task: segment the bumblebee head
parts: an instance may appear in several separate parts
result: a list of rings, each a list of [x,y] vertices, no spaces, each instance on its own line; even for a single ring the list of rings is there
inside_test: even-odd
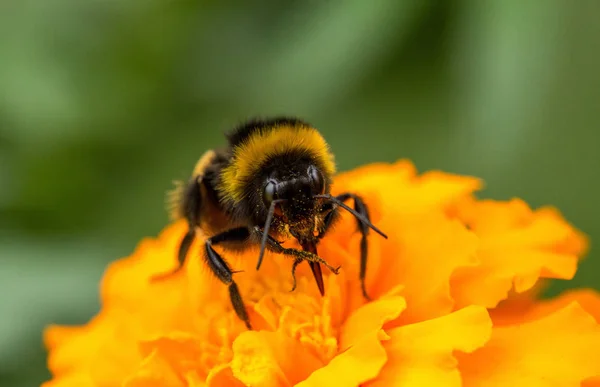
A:
[[[292,236],[301,241],[314,240],[323,229],[326,215],[333,209],[332,203],[327,204],[318,195],[329,194],[330,181],[320,169],[315,164],[308,162],[298,162],[287,168],[278,168],[273,170],[264,181],[262,192],[263,203],[267,209],[273,206],[274,221],[279,229],[286,228]]]
[[[217,188],[221,201],[236,220],[248,222],[251,227],[263,228],[257,270],[260,266],[270,232],[272,228],[286,236],[290,235],[297,239],[302,245],[315,246],[317,240],[324,236],[327,225],[334,221],[337,213],[336,208],[341,208],[353,214],[357,221],[384,235],[370,223],[369,219],[343,203],[344,199],[330,195],[330,188],[335,169],[334,157],[324,139],[316,129],[307,123],[297,119],[281,117],[264,121],[254,120],[246,123],[232,131],[229,136],[230,152],[230,160],[222,170]]]

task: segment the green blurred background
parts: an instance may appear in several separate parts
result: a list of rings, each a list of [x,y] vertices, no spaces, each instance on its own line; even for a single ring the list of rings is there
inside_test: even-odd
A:
[[[222,132],[249,116],[279,114],[298,115],[319,127],[335,150],[341,170],[372,161],[411,158],[420,170],[437,169],[480,176],[488,183],[483,196],[504,199],[519,195],[534,206],[553,204],[594,239],[599,237],[600,155],[599,109],[600,97],[600,1],[460,1],[336,0],[287,4],[273,1],[220,3],[212,1],[26,0],[0,3],[0,386],[34,386],[48,377],[40,334],[46,323],[84,323],[98,310],[97,285],[107,262],[130,253],[140,238],[157,233],[167,221],[162,200],[173,179],[186,177],[197,159],[206,149],[223,144]],[[600,287],[600,256],[593,250],[570,286]],[[554,284],[553,293],[567,284]]]

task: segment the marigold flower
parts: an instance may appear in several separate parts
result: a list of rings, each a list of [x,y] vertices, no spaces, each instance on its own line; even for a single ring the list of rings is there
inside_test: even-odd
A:
[[[586,248],[586,238],[563,220],[557,211],[547,208],[534,211],[519,199],[506,202],[476,199],[472,194],[482,184],[475,178],[432,172],[419,175],[407,160],[392,164],[373,164],[337,176],[334,191],[357,191],[368,203],[374,223],[388,234],[389,240],[371,236],[366,285],[374,301],[363,300],[358,279],[359,235],[354,221],[347,215],[319,247],[319,254],[333,265],[342,265],[339,276],[325,272],[326,295],[321,298],[307,265],[298,267],[298,288],[292,293],[291,260],[281,256],[269,254],[259,272],[255,271],[256,249],[230,259],[234,269],[245,271],[235,275],[249,310],[254,331],[248,331],[231,308],[226,287],[213,277],[200,259],[189,259],[183,271],[168,280],[152,283],[149,278],[174,268],[177,244],[186,229],[182,222],[168,226],[157,239],[144,240],[132,255],[109,265],[101,285],[102,310],[87,325],[76,327],[52,326],[44,334],[50,352],[48,363],[54,378],[44,386],[304,386],[600,386],[600,296],[592,290],[575,290],[553,300],[536,301],[537,288],[550,278],[571,279]],[[200,251],[199,240],[190,251]]]

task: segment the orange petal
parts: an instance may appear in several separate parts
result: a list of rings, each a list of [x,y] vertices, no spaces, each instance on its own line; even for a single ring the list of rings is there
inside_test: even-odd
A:
[[[381,330],[384,324],[397,318],[406,307],[406,302],[403,297],[397,296],[388,298],[377,300],[367,304],[358,309],[348,318],[343,327],[340,342],[340,351],[344,351],[362,340],[363,336],[371,332]]]
[[[364,336],[352,346],[332,359],[325,367],[321,368],[314,372],[304,381],[296,385],[299,387],[315,387],[328,386],[345,387],[343,386],[354,387],[360,385],[376,377],[386,362],[387,358],[386,353],[381,343],[382,340],[387,340],[387,335],[381,330],[377,331],[372,331]]]
[[[600,294],[598,291],[591,289],[577,289],[568,291],[553,299],[540,302],[534,310],[536,316],[545,316],[556,310],[560,309],[575,301],[589,314],[594,318],[597,323],[600,323]]]
[[[521,386],[533,387],[540,386],[579,386],[583,380],[600,374],[600,361],[598,357],[598,348],[600,348],[600,325],[578,303],[574,302],[560,310],[534,321],[518,325],[495,328],[490,341],[482,348],[470,354],[458,354],[459,362],[465,386],[486,386],[490,387]]]
[[[379,267],[379,272],[368,271],[367,275],[375,296],[381,295],[399,284],[403,286],[403,290],[400,294],[406,299],[407,309],[400,316],[395,325],[420,321],[445,315],[453,310],[454,302],[450,294],[450,277],[458,268],[478,264],[475,255],[478,243],[477,237],[456,220],[451,220],[440,213],[425,213],[417,215],[406,215],[400,218],[383,217],[381,224],[390,228],[396,228],[403,231],[393,233],[388,240],[380,242],[382,247],[381,256],[372,260],[381,259],[382,263],[374,265]]]
[[[403,188],[410,185],[416,174],[416,170],[412,163],[406,160],[403,160],[393,164],[385,163],[375,163],[363,166],[347,172],[341,173],[335,177],[333,188],[333,193],[338,194],[349,192],[358,193],[365,199],[373,199],[372,201],[377,203],[381,202],[392,203],[386,198],[395,198],[395,195]],[[373,218],[378,218],[381,213],[381,208],[377,205],[368,207]],[[394,189],[386,190],[381,187],[394,187]]]
[[[382,328],[385,323],[394,319],[405,309],[406,305],[404,298],[397,296],[387,297],[364,305],[358,309],[348,318],[343,327],[340,342],[340,353],[330,361],[327,365],[311,374],[309,378],[298,385],[307,387],[331,385],[340,386],[356,386],[375,377],[385,362],[386,358],[381,341],[387,339],[387,335],[383,332]]]
[[[390,240],[385,240],[372,232],[369,241],[369,256],[366,279],[367,291],[376,299],[401,284],[405,290],[402,294],[406,299],[409,308],[400,317],[399,323],[414,322],[443,315],[451,311],[454,305],[450,296],[449,281],[451,275],[458,267],[476,265],[475,252],[479,241],[461,222],[447,219],[446,207],[462,201],[482,185],[478,179],[433,171],[417,177],[415,167],[405,159],[393,164],[371,164],[340,175],[336,178],[334,186],[335,193],[354,192],[362,196],[368,205],[373,223],[389,234]],[[343,213],[342,220],[330,236],[352,257],[360,257],[360,235],[356,231],[356,221],[347,213]],[[353,272],[358,269],[347,263],[342,268]]]
[[[378,225],[381,216],[396,207],[387,208],[392,203],[402,204],[395,200],[395,195],[403,189],[409,187],[416,173],[414,166],[408,161],[401,161],[394,164],[378,163],[371,164],[336,175],[332,189],[332,194],[337,195],[342,193],[351,192],[359,195],[365,202],[369,210],[370,218],[374,225]],[[341,220],[329,234],[327,238],[337,240],[343,245],[347,244],[348,235],[356,234],[356,222],[348,212],[343,211]],[[395,187],[386,191],[380,187]],[[386,209],[382,208],[382,203],[386,203]]]
[[[191,323],[185,303],[185,291],[180,280],[151,283],[150,278],[155,274],[168,269],[169,259],[175,251],[183,225],[175,224],[165,229],[158,239],[148,239],[142,242],[131,257],[122,259],[111,264],[103,277],[101,293],[103,300],[103,310],[85,326],[69,328],[63,327],[50,327],[45,334],[45,343],[51,350],[48,362],[49,368],[55,375],[64,373],[71,369],[82,369],[87,371],[97,384],[116,384],[136,368],[141,360],[137,347],[137,342],[165,329],[176,329],[182,326],[189,327]]]
[[[48,361],[48,367],[54,375],[63,375],[74,370],[86,372],[98,384],[104,384],[118,383],[138,364],[141,359],[135,345],[135,340],[127,329],[117,326],[117,316],[112,315],[108,312],[102,311],[99,315],[93,318],[88,325],[81,327],[49,327],[45,332],[45,340],[51,351]]]
[[[85,326],[59,326],[53,325],[46,328],[44,332],[44,341],[46,346],[50,352],[48,359],[48,369],[55,375],[61,375],[73,369],[88,369],[90,363],[93,358],[93,354],[100,347],[108,332],[104,331],[100,331],[96,328],[102,324],[98,322],[99,317],[95,317]]]
[[[167,362],[176,374],[183,375],[195,370],[201,370],[203,367],[202,347],[200,341],[190,334],[182,332],[175,332],[168,333],[168,335],[151,340],[141,342],[139,346],[142,356],[146,357],[154,354],[159,356]],[[230,359],[223,359],[225,363]]]
[[[244,384],[233,376],[233,373],[229,364],[225,364],[220,366],[213,368],[206,379],[206,387],[244,387]],[[191,387],[201,386],[204,387],[203,383],[199,381],[188,381]]]
[[[109,333],[108,329],[101,329],[109,326],[101,324],[102,317],[96,316],[86,326],[78,327],[52,325],[46,328],[44,332],[44,341],[50,352],[48,358],[48,369],[55,375],[61,375],[73,369],[84,369],[89,370],[89,366],[93,358],[94,354],[102,345]]]
[[[76,372],[64,375],[59,378],[54,378],[53,380],[42,383],[41,387],[94,387],[98,385],[91,379],[90,375],[84,372]]]
[[[123,387],[184,387],[184,383],[169,363],[165,357],[160,354],[158,350],[156,350],[146,357],[140,365],[139,369],[122,383]]]
[[[377,163],[367,165],[338,175],[335,180],[334,189],[336,193],[347,192],[355,192],[360,194],[365,198],[369,198],[386,203],[385,213],[390,210],[405,213],[418,213],[443,208],[449,204],[470,194],[474,191],[481,188],[482,184],[480,180],[474,177],[455,175],[438,171],[431,171],[418,176],[414,166],[409,160],[401,160],[393,164]]]
[[[481,186],[481,182],[475,178],[450,174],[434,171],[417,176],[415,166],[409,160],[401,160],[393,164],[381,163],[370,164],[336,176],[333,187],[333,194],[349,192],[355,193],[362,197],[369,209],[371,220],[375,225],[379,226],[381,216],[387,215],[396,220],[408,214],[417,214],[441,210],[450,205],[465,198]],[[342,212],[342,220],[328,236],[346,244],[348,235],[355,234],[356,229],[355,222],[351,215],[346,212]],[[397,232],[398,227],[389,228],[379,227],[385,232],[392,234]]]
[[[461,386],[461,377],[454,354],[458,351],[471,352],[484,345],[491,335],[492,325],[486,310],[481,307],[471,306],[448,315],[431,320],[395,328],[389,331],[390,340],[383,344],[388,355],[388,361],[375,381],[368,384],[370,386],[412,386],[416,387],[427,386]]]
[[[452,277],[452,295],[457,303],[457,307],[474,304],[494,308],[501,300],[506,299],[511,288],[520,293],[532,288],[540,278],[554,278],[569,279],[574,276],[578,259],[583,252],[582,247],[584,245],[578,233],[553,211],[543,210],[532,212],[524,202],[518,200],[507,202],[483,201],[467,201],[460,206],[456,216],[473,230],[481,241],[476,255],[482,264],[475,267],[468,267],[457,270]]]
[[[600,324],[600,293],[591,289],[578,289],[568,291],[553,299],[540,301],[529,300],[528,303],[525,299],[522,303],[508,302],[502,303],[496,308],[489,311],[495,326],[502,325],[511,325],[518,324],[539,319],[555,312],[565,307],[574,302],[576,302]]]
[[[594,377],[586,379],[585,381],[581,383],[581,387],[600,387],[600,375]]]
[[[233,358],[231,362],[231,367],[234,377],[247,385],[271,387],[269,386],[290,386],[306,378],[313,371],[322,366],[322,362],[313,354],[308,351],[300,342],[277,332],[265,332],[247,331],[238,336],[233,345]]]
[[[151,281],[154,277],[171,271],[175,265],[177,246],[182,236],[186,232],[183,223],[177,223],[166,228],[157,239],[146,239],[141,242],[131,256],[113,262],[108,266],[102,279],[100,292],[104,308],[115,307],[155,310],[162,305],[174,305],[184,292],[182,290],[185,286],[185,269],[177,274],[160,281]],[[151,303],[152,308],[146,308],[144,303]],[[157,314],[164,314],[161,310],[157,310]]]
[[[483,184],[481,180],[475,177],[456,175],[438,171],[431,171],[421,175],[412,185],[409,190],[396,192],[396,196],[392,201],[400,201],[406,212],[421,212],[434,209],[439,210],[444,208],[458,200],[471,194],[475,191],[481,189]]]

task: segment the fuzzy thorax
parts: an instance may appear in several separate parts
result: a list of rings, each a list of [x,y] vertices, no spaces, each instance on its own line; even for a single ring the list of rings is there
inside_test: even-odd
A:
[[[232,161],[223,171],[221,184],[219,188],[223,197],[231,199],[235,203],[239,203],[245,196],[246,183],[259,172],[264,163],[275,156],[291,152],[301,152],[309,155],[322,167],[325,174],[331,177],[335,172],[335,165],[334,158],[325,140],[316,129],[306,126],[285,126],[263,129],[255,132],[240,144],[234,147]]]

